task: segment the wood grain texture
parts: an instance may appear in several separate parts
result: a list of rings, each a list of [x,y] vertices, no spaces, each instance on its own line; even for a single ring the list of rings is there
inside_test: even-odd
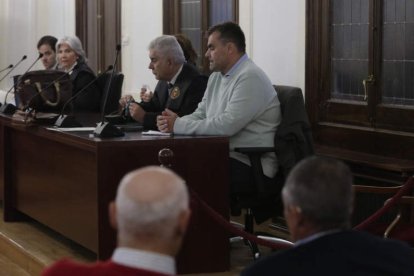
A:
[[[108,221],[107,210],[109,202],[114,199],[118,183],[125,173],[137,168],[149,165],[159,165],[158,154],[161,149],[168,148],[174,152],[172,169],[184,178],[189,187],[195,192],[222,216],[228,219],[228,194],[229,172],[228,137],[156,137],[144,136],[139,132],[126,133],[125,137],[110,139],[91,138],[87,132],[67,133],[51,131],[41,126],[16,126],[5,118],[0,118],[3,129],[3,147],[8,149],[3,154],[4,161],[3,168],[5,221],[18,221],[24,215],[36,220],[57,232],[96,253],[100,259],[110,258],[116,243],[115,233]],[[229,267],[229,249],[228,234],[202,211],[195,202],[192,202],[192,215],[188,232],[182,249],[177,258],[178,264],[178,271],[182,273],[226,271]]]

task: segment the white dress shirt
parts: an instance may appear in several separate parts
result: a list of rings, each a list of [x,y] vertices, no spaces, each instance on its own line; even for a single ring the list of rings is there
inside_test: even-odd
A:
[[[159,254],[151,252],[134,249],[130,248],[123,247],[119,248],[116,248],[112,256],[112,261],[115,263],[130,267],[148,270],[166,274],[175,275],[176,273],[175,260],[171,256]]]

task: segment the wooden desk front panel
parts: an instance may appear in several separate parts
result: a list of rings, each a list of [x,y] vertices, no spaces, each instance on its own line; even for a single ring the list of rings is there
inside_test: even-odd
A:
[[[147,165],[159,165],[158,154],[161,149],[168,148],[174,152],[172,169],[184,178],[189,187],[199,195],[212,207],[224,217],[228,218],[228,176],[229,168],[227,139],[221,138],[167,139],[161,138],[154,140],[142,140],[138,143],[125,141],[122,145],[117,146],[115,151],[111,145],[100,145],[98,151],[99,200],[100,226],[100,258],[109,257],[112,252],[114,239],[107,239],[108,236],[114,235],[111,228],[105,227],[109,223],[107,219],[107,202],[113,199],[117,186],[110,183],[119,183],[119,181],[126,172]],[[229,269],[229,252],[228,233],[211,219],[193,202],[192,206],[192,215],[190,224],[182,250],[178,257],[178,270],[182,273],[211,272],[223,271]]]
[[[12,153],[9,160],[11,166],[12,192],[13,198],[12,207],[42,223],[69,238],[96,252],[98,248],[97,225],[98,221],[97,202],[97,164],[94,152],[83,150],[35,135],[29,132],[18,131],[11,129],[8,144]]]
[[[228,217],[228,138],[143,137],[140,133],[128,133],[124,138],[103,140],[91,138],[86,134],[71,134],[51,132],[41,128],[16,128],[9,125],[4,127],[4,144],[9,150],[4,155],[10,166],[4,166],[5,192],[5,220],[13,220],[19,212],[26,214],[47,226],[97,253],[99,258],[104,259],[109,258],[115,245],[115,233],[109,225],[107,211],[108,203],[114,198],[119,181],[125,173],[137,168],[148,165],[159,165],[158,154],[161,149],[167,147],[174,152],[172,169],[182,176],[194,191],[224,217]],[[198,209],[196,204],[192,204],[192,217],[183,248],[178,257],[178,272],[185,273],[214,272],[227,270],[229,266],[229,251],[228,234],[204,213]]]

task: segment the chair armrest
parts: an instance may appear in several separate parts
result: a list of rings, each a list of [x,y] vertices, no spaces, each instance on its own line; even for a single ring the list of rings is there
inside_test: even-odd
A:
[[[258,198],[264,198],[268,196],[268,192],[266,190],[263,176],[264,176],[263,170],[261,162],[261,157],[264,153],[273,152],[275,151],[274,147],[238,147],[234,149],[237,152],[247,155],[250,161],[253,175],[255,183],[257,187],[258,193]]]
[[[249,155],[250,154],[261,154],[269,152],[273,152],[275,151],[274,147],[238,147],[234,149],[234,151],[245,154]]]

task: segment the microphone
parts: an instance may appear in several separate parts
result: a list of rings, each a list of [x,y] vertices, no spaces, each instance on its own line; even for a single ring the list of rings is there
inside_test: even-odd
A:
[[[4,71],[13,67],[13,64],[11,64],[5,68],[1,70],[0,69],[0,73]]]
[[[81,127],[82,125],[78,122],[76,120],[73,115],[65,115],[63,114],[65,109],[69,103],[70,103],[75,99],[94,83],[99,79],[107,72],[113,69],[113,67],[111,64],[106,70],[85,86],[78,92],[67,100],[63,106],[59,116],[56,121],[54,125],[54,126],[63,128],[72,127]]]
[[[58,82],[65,77],[71,74],[72,74],[73,70],[72,68],[72,70],[67,72],[64,74],[63,74],[54,80],[47,86],[45,88],[41,88],[39,92],[30,98],[26,105],[23,107],[23,111],[31,107],[30,106],[37,97],[42,96],[40,95],[44,92],[42,91],[47,91],[50,87],[54,86]]]
[[[0,73],[4,71],[13,67],[13,64],[10,64],[9,66],[1,70],[0,69]],[[0,107],[2,105],[0,102]]]
[[[25,54],[21,59],[14,67],[12,66],[13,68],[4,76],[0,79],[0,82],[8,76],[21,62],[27,58],[27,57]]]
[[[15,105],[7,103],[6,104],[8,94],[9,94],[14,87],[19,87],[20,84],[22,80],[20,77],[16,85],[14,85],[7,91],[5,96],[4,103],[0,108],[0,113],[7,114],[13,114],[16,110],[17,109]],[[23,75],[27,73],[35,64],[37,61],[43,57],[43,54],[39,54],[38,58],[34,61],[24,73]],[[17,65],[11,70],[8,72],[10,72],[19,64],[15,64]],[[24,60],[26,57],[27,56],[24,56]]]
[[[116,47],[116,51],[115,60],[112,67],[114,68],[109,79],[108,85],[106,86],[106,90],[104,95],[105,97],[102,110],[101,113],[101,120],[98,124],[94,131],[94,136],[102,138],[104,138],[119,137],[124,136],[124,132],[123,132],[117,127],[116,127],[109,122],[104,122],[105,116],[105,111],[108,98],[110,91],[111,86],[113,77],[115,73],[115,69],[117,64],[119,54],[121,49],[121,45],[119,43]]]

